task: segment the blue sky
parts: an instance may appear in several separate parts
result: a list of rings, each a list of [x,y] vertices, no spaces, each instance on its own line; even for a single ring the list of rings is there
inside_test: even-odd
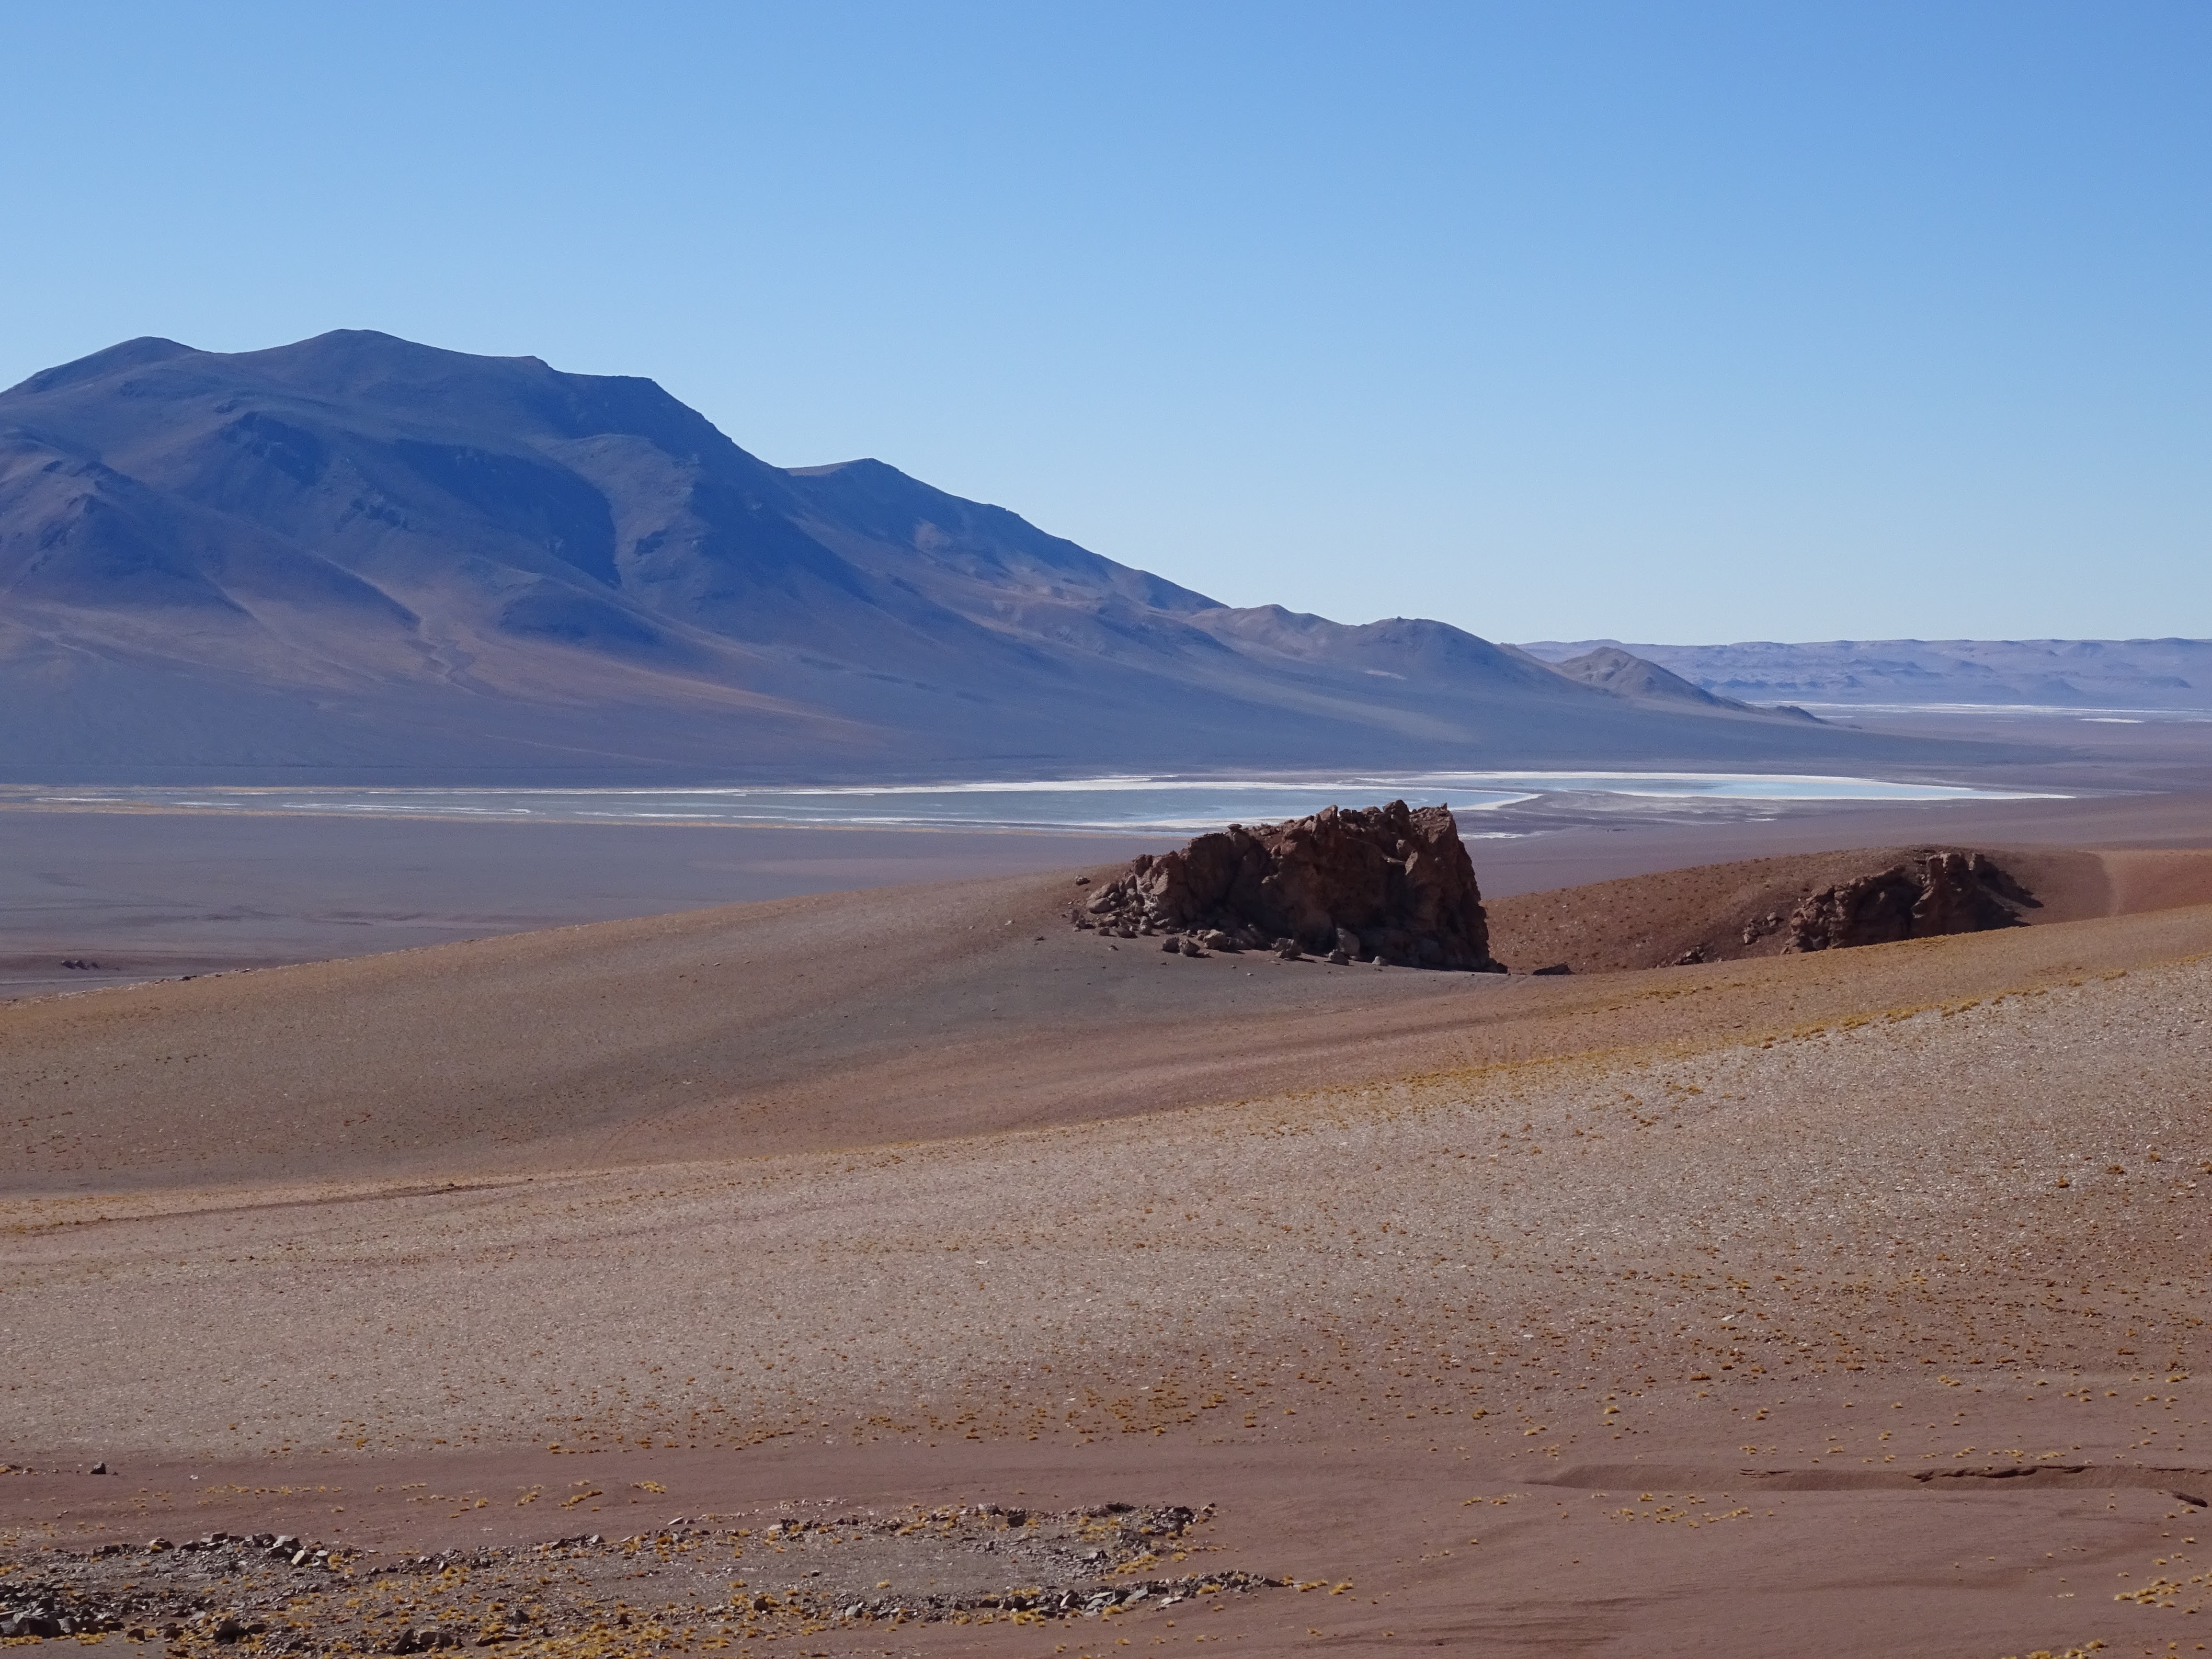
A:
[[[752,451],[785,465],[871,455],[1238,605],[1273,601],[1350,620],[1431,614],[1490,636],[1657,639],[2212,635],[2212,7],[2191,4],[1117,4],[118,5],[9,8],[0,101],[6,161],[0,384],[136,334],[241,350],[345,326],[661,381]]]

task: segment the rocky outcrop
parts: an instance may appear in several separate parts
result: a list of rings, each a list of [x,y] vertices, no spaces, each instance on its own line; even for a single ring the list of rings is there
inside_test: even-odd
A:
[[[2026,889],[1984,854],[1951,851],[1930,854],[1820,890],[1806,898],[1790,916],[1785,951],[1802,952],[1977,932],[2021,925],[2021,908],[2040,907]]]
[[[1181,937],[1185,950],[1261,949],[1439,969],[1504,973],[1489,954],[1487,922],[1471,861],[1448,807],[1409,808],[1401,799],[1376,809],[1327,809],[1316,815],[1274,825],[1242,826],[1199,836],[1180,851],[1140,857],[1074,914],[1075,924],[1128,937],[1154,933]]]

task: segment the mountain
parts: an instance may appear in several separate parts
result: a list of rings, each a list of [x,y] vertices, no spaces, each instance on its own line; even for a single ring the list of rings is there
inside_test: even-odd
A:
[[[1595,762],[1843,767],[1961,754],[1904,740],[1813,729],[1747,708],[1619,696],[1440,623],[1401,618],[1354,627],[1270,607],[1237,609],[1045,532],[1009,511],[950,496],[875,460],[782,470],[752,456],[649,380],[564,374],[534,358],[483,358],[346,330],[272,349],[223,355],[143,337],[38,374],[0,395],[0,775],[20,781],[605,781],[979,776],[1239,766],[1472,767]]]
[[[1595,650],[1615,649],[1648,659],[1710,693],[1763,702],[1788,700],[1842,705],[1946,703],[2172,710],[2212,709],[2212,640],[2165,638],[2122,641],[1844,641],[1798,643],[1761,641],[1699,646],[1540,641],[1521,648],[1561,666]]]
[[[1602,647],[1547,665],[1562,676],[1628,697],[1689,702],[1705,707],[1747,711],[1751,706],[1735,700],[1719,697],[1650,661],[1618,647]]]

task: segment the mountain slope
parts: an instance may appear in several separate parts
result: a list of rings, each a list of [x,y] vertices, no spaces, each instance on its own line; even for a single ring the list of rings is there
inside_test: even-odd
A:
[[[1686,702],[1709,707],[1747,710],[1749,706],[1736,700],[1720,697],[1650,661],[1616,647],[1601,647],[1550,665],[1553,671],[1569,678],[1630,697]]]
[[[351,330],[264,351],[220,355],[140,338],[34,376],[0,398],[0,775],[25,779],[242,777],[598,779],[989,775],[1114,768],[1379,764],[1464,767],[1595,760],[1833,766],[1933,757],[1947,750],[1854,733],[1820,733],[1743,708],[1658,706],[1570,681],[1453,627],[1401,618],[1353,628],[1270,607],[1240,611],[1040,531],[1011,512],[947,495],[874,460],[785,471],[759,460],[648,380],[562,374],[534,358],[483,358]]]

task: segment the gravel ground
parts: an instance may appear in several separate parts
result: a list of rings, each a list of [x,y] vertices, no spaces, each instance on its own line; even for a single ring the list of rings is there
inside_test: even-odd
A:
[[[850,1153],[530,1181],[323,1205],[265,1204],[28,1228],[10,1243],[8,1296],[47,1335],[11,1349],[6,1443],[104,1456],[530,1442],[576,1450],[625,1443],[734,1445],[801,1432],[844,1438],[1227,1433],[1319,1409],[1331,1422],[1548,1413],[1561,1390],[1621,1395],[1618,1435],[1633,1433],[1635,1390],[1705,1373],[1808,1376],[1879,1364],[2186,1370],[2201,1365],[2200,1263],[2212,1177],[2212,965],[2194,962],[1688,1055],[1564,1061],[1181,1116]]]
[[[1038,1626],[1157,1609],[1282,1586],[1236,1570],[1206,1571],[1202,1517],[1188,1509],[1115,1504],[1048,1515],[994,1505],[779,1519],[758,1529],[687,1520],[618,1540],[582,1534],[534,1546],[405,1556],[334,1548],[283,1534],[211,1532],[194,1540],[106,1545],[84,1553],[44,1551],[0,1561],[0,1638],[49,1638],[118,1632],[131,1642],[161,1641],[173,1655],[246,1647],[261,1654],[412,1653],[504,1645],[550,1657],[618,1645],[649,1652],[933,1622],[972,1626]]]
[[[1571,988],[1607,1042],[1464,1063],[1152,1115],[653,1165],[284,1186],[171,1187],[9,1201],[0,1282],[0,1586],[57,1584],[71,1571],[138,1585],[118,1620],[265,1624],[252,1644],[374,1642],[464,1623],[594,1651],[1038,1652],[1222,1637],[1257,1653],[1334,1644],[1769,1654],[1817,1625],[1842,1653],[2002,1654],[2108,1641],[2158,1652],[2194,1633],[2197,1520],[2212,1486],[2203,1313],[2212,1148],[2212,961],[2179,951],[2199,912],[1838,953],[1856,960],[1660,971]],[[357,1579],[293,1613],[305,1573],[249,1549],[145,1553],[145,1540],[215,1528],[317,1537]],[[1109,1502],[1204,1512],[1206,1577],[1084,1536]],[[1105,1584],[1147,1584],[1138,1609],[1032,1635],[1013,1615],[1082,1613]],[[738,1513],[781,1487],[797,1506]],[[781,1515],[809,1525],[761,1542]]]

